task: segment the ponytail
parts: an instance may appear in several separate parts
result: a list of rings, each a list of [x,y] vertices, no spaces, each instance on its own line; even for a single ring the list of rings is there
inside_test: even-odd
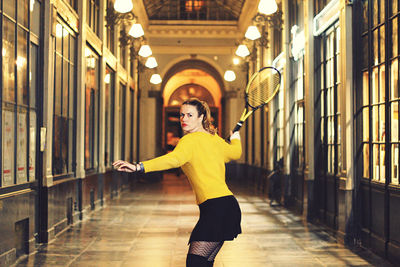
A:
[[[195,106],[198,112],[198,114],[199,118],[202,114],[203,116],[202,125],[205,130],[211,134],[213,134],[217,133],[217,129],[212,125],[211,118],[211,114],[210,109],[207,103],[196,98],[191,98],[185,101],[184,101],[182,105],[190,105]]]

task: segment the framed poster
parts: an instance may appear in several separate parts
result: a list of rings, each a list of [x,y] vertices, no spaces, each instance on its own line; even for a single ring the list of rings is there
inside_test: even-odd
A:
[[[36,112],[34,111],[30,111],[30,125],[29,130],[30,128],[29,135],[29,181],[31,181],[35,180],[35,176],[36,146]]]
[[[26,128],[27,122],[27,113],[25,112],[18,112],[17,117],[17,121],[18,125],[17,130],[18,130],[17,137],[17,184],[27,182],[27,126]]]

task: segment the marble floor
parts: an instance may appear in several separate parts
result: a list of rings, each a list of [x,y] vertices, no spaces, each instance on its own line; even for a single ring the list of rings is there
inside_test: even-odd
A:
[[[104,266],[165,267],[184,267],[188,247],[187,243],[190,233],[198,218],[198,211],[193,194],[185,178],[166,173],[163,182],[151,183],[137,183],[133,191],[124,191],[120,197],[111,201],[103,208],[92,213],[82,222],[78,222],[47,245],[41,245],[36,252],[20,260],[15,266],[71,266],[100,267]],[[281,207],[270,207],[266,199],[248,194],[243,190],[232,188],[239,201],[243,213],[242,220],[243,233],[234,241],[226,242],[215,260],[215,267],[324,266],[392,266],[378,257],[366,251],[360,250],[352,251],[340,244],[322,227],[303,222],[302,218]]]

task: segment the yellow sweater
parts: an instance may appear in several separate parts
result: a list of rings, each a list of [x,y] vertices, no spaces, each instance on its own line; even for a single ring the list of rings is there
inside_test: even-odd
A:
[[[187,134],[182,138],[172,152],[162,156],[143,162],[144,172],[158,171],[181,167],[184,172],[187,176],[194,192],[196,196],[197,204],[200,204],[208,199],[230,195],[232,194],[225,182],[225,163],[231,160],[235,160],[240,158],[242,151],[240,139],[233,139],[230,144],[226,143],[221,137],[204,132],[195,132]]]

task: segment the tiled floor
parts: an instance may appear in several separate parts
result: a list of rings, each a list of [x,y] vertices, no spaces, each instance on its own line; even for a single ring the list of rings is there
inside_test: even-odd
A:
[[[198,209],[195,203],[194,196],[185,178],[166,174],[163,182],[148,184],[139,182],[133,192],[123,192],[120,198],[112,201],[104,208],[94,212],[85,220],[76,224],[70,229],[60,235],[50,244],[40,247],[38,252],[20,261],[16,266],[91,266],[184,267],[188,247],[187,243],[190,233],[198,218]],[[390,266],[379,258],[365,251],[354,252],[342,246],[322,228],[303,222],[301,218],[280,207],[270,207],[264,199],[242,193],[236,193],[243,213],[242,227],[244,232],[234,241],[225,243],[216,260],[215,267],[320,266]]]

